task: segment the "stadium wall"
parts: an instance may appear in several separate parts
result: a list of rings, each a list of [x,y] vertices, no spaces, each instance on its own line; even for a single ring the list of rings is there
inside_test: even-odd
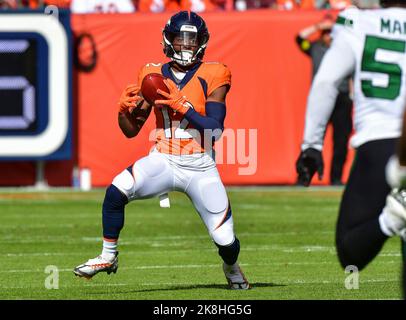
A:
[[[311,64],[309,58],[299,51],[295,42],[295,36],[300,29],[321,19],[325,12],[321,11],[260,11],[202,13],[208,25],[211,36],[205,59],[207,61],[222,61],[232,70],[232,87],[227,100],[226,127],[235,130],[223,142],[231,151],[219,166],[220,174],[227,185],[256,184],[294,184],[296,176],[295,162],[299,153],[303,130],[306,99],[310,85]],[[77,72],[74,86],[76,93],[75,114],[77,129],[75,152],[79,167],[91,169],[93,186],[104,186],[109,184],[113,177],[136,160],[146,155],[153,144],[149,136],[154,127],[155,118],[153,113],[138,137],[129,140],[121,133],[117,123],[117,100],[126,84],[137,82],[136,74],[142,65],[151,62],[167,62],[161,47],[161,30],[171,14],[136,14],[105,15],[72,15],[72,27],[75,34],[88,33],[93,36],[97,50],[97,64],[91,72]],[[69,185],[73,161],[64,163],[56,162],[47,165],[46,176],[52,185]],[[322,183],[327,183],[331,153],[331,133],[328,129],[324,153],[325,163],[325,174]],[[81,55],[85,57],[91,53],[90,46],[83,45]],[[344,172],[347,177],[353,154],[352,150]],[[239,142],[233,145],[233,138]],[[250,159],[247,159],[250,147]],[[22,169],[25,164],[18,164]]]

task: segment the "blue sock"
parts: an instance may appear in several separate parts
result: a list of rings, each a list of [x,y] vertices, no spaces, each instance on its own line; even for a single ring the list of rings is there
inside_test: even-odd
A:
[[[240,243],[238,239],[239,238],[235,238],[235,241],[231,244],[227,246],[221,246],[216,243],[215,243],[218,248],[219,248],[218,252],[221,257],[225,263],[229,265],[233,265],[237,261],[240,250]]]
[[[122,193],[120,192],[118,188],[113,185],[111,185],[107,188],[103,204],[102,214],[103,230],[103,236],[105,239],[116,240],[118,239],[120,232],[123,227],[124,223],[124,208],[128,201],[127,197]]]

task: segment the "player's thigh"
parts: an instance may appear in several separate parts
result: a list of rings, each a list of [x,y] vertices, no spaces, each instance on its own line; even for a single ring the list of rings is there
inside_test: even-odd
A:
[[[396,139],[386,139],[384,140],[378,140],[366,143],[358,148],[352,169],[341,201],[337,226],[337,232],[342,233],[358,225],[371,220],[379,216],[386,202],[386,197],[391,190],[386,181],[385,174],[385,167],[388,160],[395,150]]]
[[[142,199],[154,197],[170,191],[173,187],[174,181],[172,169],[164,157],[157,153],[152,153],[147,156],[135,162],[134,164],[123,171],[115,177],[112,183],[115,186],[128,197],[129,201],[138,199]]]
[[[196,173],[191,180],[185,192],[188,195],[208,230],[210,235],[215,242],[220,245],[229,245],[234,241],[233,218],[231,212],[231,208],[226,191],[216,168],[207,171]]]

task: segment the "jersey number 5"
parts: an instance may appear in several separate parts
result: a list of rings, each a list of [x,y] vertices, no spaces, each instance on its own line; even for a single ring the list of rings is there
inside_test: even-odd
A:
[[[406,45],[406,41],[382,38],[374,36],[366,36],[361,65],[361,71],[368,72],[386,74],[388,77],[388,85],[385,87],[373,85],[372,80],[361,80],[361,87],[362,91],[366,97],[393,100],[399,96],[401,87],[402,69],[400,65],[396,63],[392,63],[376,60],[376,56],[378,49],[389,51],[396,53],[405,53]]]

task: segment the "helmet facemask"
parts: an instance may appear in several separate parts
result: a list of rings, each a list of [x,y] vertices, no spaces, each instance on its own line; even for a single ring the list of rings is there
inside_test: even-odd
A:
[[[194,64],[198,60],[202,58],[207,45],[208,39],[208,35],[199,35],[195,26],[191,25],[182,25],[180,32],[175,33],[173,32],[163,32],[163,42],[165,50],[165,54],[175,62],[182,66],[188,66]]]

